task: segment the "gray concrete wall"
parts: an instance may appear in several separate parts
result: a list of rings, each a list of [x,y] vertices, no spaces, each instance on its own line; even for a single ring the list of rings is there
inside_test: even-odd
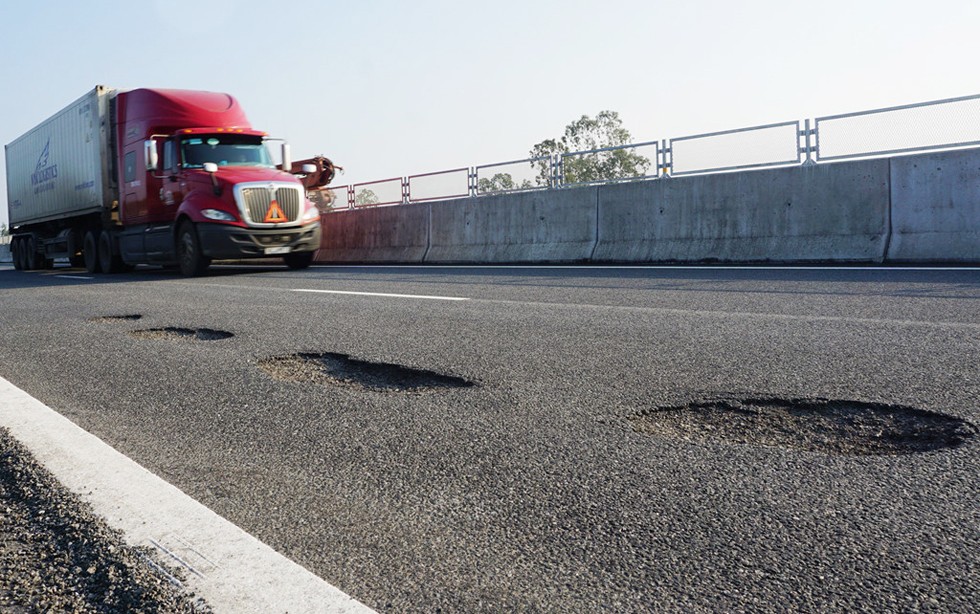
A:
[[[436,263],[469,262],[568,262],[585,261],[590,258],[596,243],[596,193],[594,188],[580,188],[559,191],[544,191],[484,197],[432,203],[430,246],[424,261]]]
[[[928,262],[933,261],[980,262],[980,149],[933,153],[891,159],[892,222],[893,232],[888,253],[888,260],[900,262]]]
[[[318,262],[478,263],[581,262],[820,262],[945,261],[980,262],[980,148],[911,156],[666,179],[592,187],[524,193],[349,211],[324,215],[324,239]]]
[[[12,256],[9,244],[0,245],[0,263],[8,263],[12,262]]]
[[[336,212],[323,216],[321,247],[316,257],[317,262],[421,263],[427,250],[430,218],[428,203],[385,207],[376,207],[350,211]]]
[[[659,181],[603,186],[599,188],[599,241],[592,260],[599,261],[653,262],[668,261],[715,261],[738,262],[765,261],[883,261],[888,229],[888,160],[875,160],[832,165],[808,166],[675,178]]]

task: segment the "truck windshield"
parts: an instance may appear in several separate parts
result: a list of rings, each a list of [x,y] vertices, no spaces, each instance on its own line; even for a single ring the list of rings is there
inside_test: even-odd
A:
[[[275,167],[272,159],[261,137],[244,135],[196,135],[181,138],[180,145],[182,167],[190,169],[203,167],[205,162],[212,162],[219,166]]]

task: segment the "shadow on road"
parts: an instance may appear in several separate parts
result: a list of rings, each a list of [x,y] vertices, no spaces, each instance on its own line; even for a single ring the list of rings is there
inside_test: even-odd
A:
[[[17,289],[80,285],[112,284],[185,279],[176,269],[147,266],[139,266],[131,272],[115,274],[90,274],[83,268],[75,268],[65,265],[57,265],[49,270],[18,271],[8,264],[0,264],[0,289]],[[225,277],[266,272],[293,272],[284,266],[266,265],[230,265],[214,264],[202,279]]]

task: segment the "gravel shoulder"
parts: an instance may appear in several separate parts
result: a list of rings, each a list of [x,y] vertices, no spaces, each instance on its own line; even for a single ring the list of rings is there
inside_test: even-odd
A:
[[[118,612],[211,612],[210,608],[200,599],[185,593],[168,578],[165,571],[149,558],[150,554],[125,544],[120,533],[110,528],[76,495],[63,488],[6,429],[0,429],[0,611],[16,614],[31,612],[113,613]]]

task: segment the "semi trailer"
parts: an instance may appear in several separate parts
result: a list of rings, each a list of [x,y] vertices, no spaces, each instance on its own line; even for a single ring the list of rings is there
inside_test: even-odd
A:
[[[99,86],[6,146],[6,173],[12,256],[17,270],[50,268],[55,258],[67,258],[73,266],[84,266],[90,273],[126,271],[139,263],[178,267],[185,276],[204,274],[213,259],[281,258],[291,268],[305,268],[310,264],[321,240],[320,213],[307,198],[303,175],[323,170],[309,164],[292,165],[287,142],[281,141],[281,164],[274,162],[267,145],[274,139],[252,127],[237,100],[228,94],[188,90],[144,89],[122,90]]]

